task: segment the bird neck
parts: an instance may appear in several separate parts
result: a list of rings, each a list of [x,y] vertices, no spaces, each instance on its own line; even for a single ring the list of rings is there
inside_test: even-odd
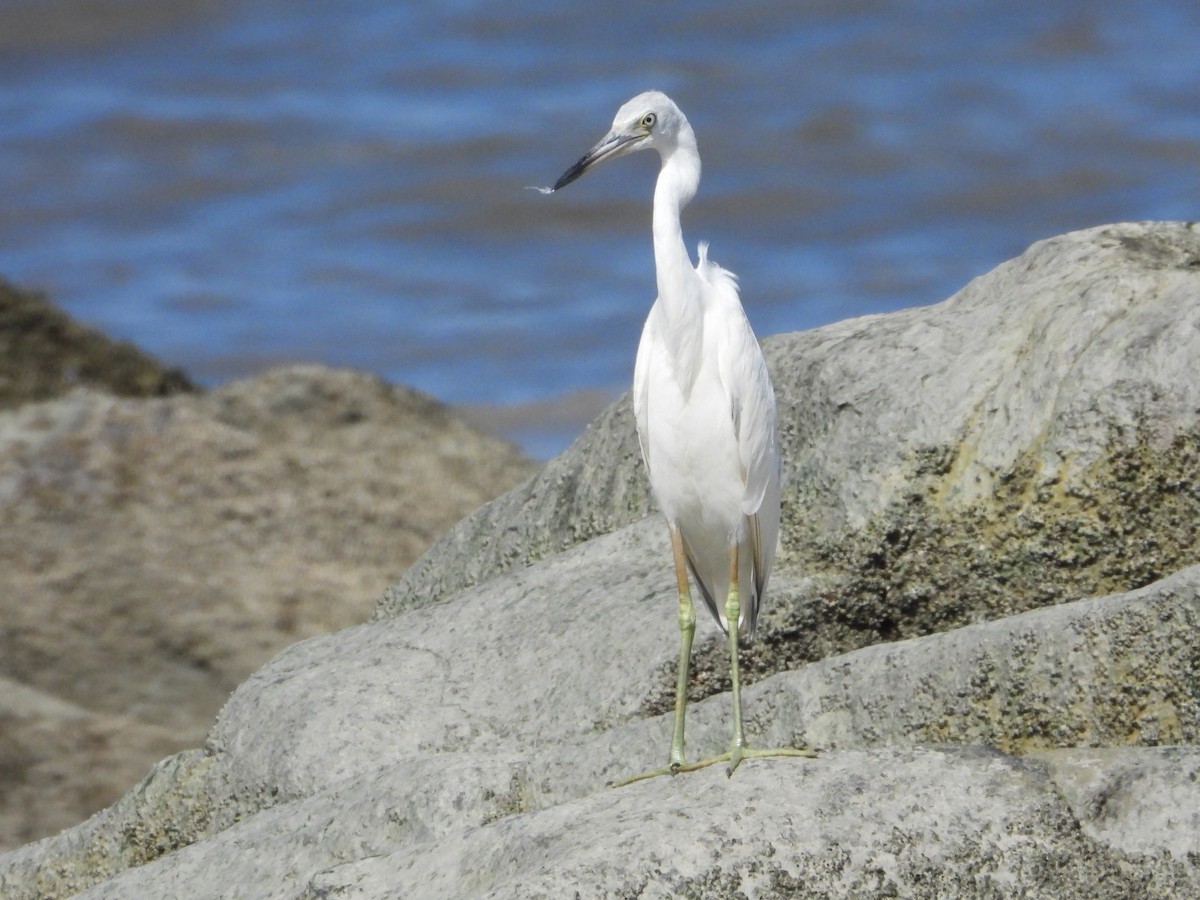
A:
[[[678,388],[686,398],[690,396],[700,368],[703,338],[703,289],[700,276],[694,268],[683,240],[680,216],[682,208],[696,193],[700,176],[700,160],[691,129],[684,124],[685,132],[672,150],[664,154],[654,196],[653,236],[658,292],[657,306],[664,319],[661,335],[668,353],[667,363]]]
[[[694,135],[689,125],[684,122],[674,147],[662,155],[662,164],[655,188],[653,212],[653,238],[659,297],[666,307],[668,313],[682,313],[683,309],[693,298],[685,287],[690,287],[696,276],[683,239],[681,224],[681,209],[694,197],[700,180],[701,166]]]

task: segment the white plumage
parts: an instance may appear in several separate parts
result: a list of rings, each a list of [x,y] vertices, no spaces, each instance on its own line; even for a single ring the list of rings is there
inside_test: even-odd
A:
[[[682,237],[680,213],[698,189],[701,167],[694,132],[681,111],[664,93],[653,91],[638,95],[620,108],[609,133],[559,179],[551,190],[561,189],[598,163],[643,149],[657,150],[662,162],[654,193],[653,236],[658,294],[644,326],[635,364],[633,398],[639,439],[651,486],[671,530],[680,597],[681,652],[676,691],[675,727],[669,765],[632,779],[696,768],[727,758],[733,771],[744,755],[808,755],[799,751],[747,751],[742,731],[737,656],[739,632],[752,638],[774,558],[780,522],[780,471],[774,395],[760,347],[740,303],[736,277],[707,259],[707,244],[699,244],[697,265],[693,266]],[[687,676],[695,620],[685,570],[691,573],[709,610],[729,637],[734,709],[734,740],[729,753],[685,767],[683,755]],[[738,623],[729,629],[727,618],[737,612]],[[737,585],[732,585],[732,566],[737,565]]]
[[[698,265],[687,276],[697,284],[684,289],[690,297],[681,302],[660,297],[652,307],[644,327],[634,371],[633,399],[640,444],[654,494],[669,524],[680,531],[689,568],[708,609],[722,628],[727,628],[724,607],[730,584],[729,547],[738,545],[742,633],[753,638],[760,604],[774,559],[779,527],[779,459],[777,450],[775,400],[761,351],[741,306],[734,275],[707,260],[707,245],[700,243]]]

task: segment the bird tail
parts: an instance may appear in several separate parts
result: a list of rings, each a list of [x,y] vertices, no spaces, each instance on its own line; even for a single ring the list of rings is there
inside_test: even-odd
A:
[[[699,587],[702,598],[713,619],[719,624],[724,632],[728,634],[728,628],[723,617],[723,610],[718,607],[717,601],[710,587],[701,577],[695,566],[689,557],[688,566],[694,583]]]
[[[756,573],[750,578],[749,595],[741,597],[741,622],[735,624],[745,644],[749,644],[755,639],[760,601],[765,583],[761,582]],[[692,560],[690,552],[686,552],[687,564],[693,583],[698,586],[704,605],[725,634],[728,634],[728,624],[724,618],[725,597],[721,597],[719,602],[712,588],[701,576]]]

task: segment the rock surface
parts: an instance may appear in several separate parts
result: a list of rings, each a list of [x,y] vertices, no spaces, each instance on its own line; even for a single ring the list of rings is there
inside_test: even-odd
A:
[[[7,575],[0,599],[0,674],[71,705],[82,714],[65,716],[55,704],[15,712],[0,698],[0,774],[0,845],[16,845],[74,822],[114,800],[163,755],[197,744],[231,690],[275,652],[298,639],[364,620],[381,592],[445,528],[479,503],[530,474],[535,467],[512,446],[479,433],[430,398],[362,374],[310,366],[279,370],[207,393],[138,400],[85,389],[0,414],[0,566]]]
[[[541,475],[462,522],[386,595],[373,622],[294,644],[240,685],[200,748],[166,760],[119,802],[80,827],[0,857],[0,896],[203,897],[913,896],[1200,897],[1200,546],[1199,456],[1200,234],[1188,225],[1156,222],[1091,229],[1042,242],[938,306],[849,322],[769,342],[783,422],[786,474],[783,552],[745,694],[749,739],[760,746],[812,744],[820,758],[748,760],[730,781],[720,768],[608,790],[605,781],[661,763],[670,736],[669,697],[676,644],[673,583],[663,526],[647,508],[629,443],[632,424],[619,405]],[[704,623],[688,724],[689,755],[716,753],[728,739],[728,703],[715,627]]]
[[[910,896],[1011,896],[1015,888],[1058,897],[1200,897],[1200,661],[1188,638],[1200,623],[1200,566],[1133,593],[1066,604],[945,633],[862,649],[764,680],[746,692],[750,732],[761,745],[809,741],[824,748],[818,760],[751,760],[729,781],[720,768],[608,790],[607,779],[657,764],[668,741],[669,717],[639,718],[636,687],[672,649],[660,625],[669,596],[637,604],[628,618],[636,643],[619,625],[621,598],[656,576],[621,573],[609,563],[646,549],[636,526],[441,603],[437,622],[420,610],[295,645],[243,685],[225,708],[205,748],[165,762],[132,794],[82,827],[9,855],[0,886],[9,897],[67,896],[105,874],[83,897],[383,897],[410,892],[426,897],[687,896],[816,896],[898,892]],[[719,749],[727,737],[727,697],[716,695],[694,706],[688,725],[693,753]],[[505,642],[525,632],[536,649],[509,660]],[[581,599],[549,611],[552,586]],[[1066,747],[1020,757],[978,744],[1025,749]],[[500,618],[488,623],[477,615],[486,602]]]

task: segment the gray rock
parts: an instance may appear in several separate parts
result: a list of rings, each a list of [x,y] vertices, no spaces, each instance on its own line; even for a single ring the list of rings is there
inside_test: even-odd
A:
[[[816,516],[808,528],[861,527],[910,487],[914,450],[945,453],[938,501],[959,509],[990,497],[1023,460],[1042,482],[1069,486],[1117,444],[1133,442],[1140,430],[1159,449],[1195,427],[1200,411],[1200,383],[1193,375],[1200,331],[1200,228],[1190,223],[1131,223],[1090,229],[1045,240],[974,281],[941,305],[843,322],[816,331],[785,336],[775,353],[787,363],[777,367],[785,445],[795,446],[791,483]]]
[[[1200,860],[1195,835],[1200,723],[1200,566],[1196,566],[1198,392],[1192,364],[1200,347],[1200,236],[1183,224],[1109,226],[1040,243],[938,307],[852,322],[771,342],[787,447],[787,532],[762,642],[747,657],[747,732],[758,746],[816,744],[820,758],[748,760],[730,781],[719,768],[607,790],[607,780],[662,764],[671,728],[664,706],[677,646],[672,575],[662,522],[636,514],[635,460],[620,407],[540,477],[470,518],[385,599],[374,622],[293,645],[241,685],[222,711],[203,749],[168,760],[123,800],[81,827],[0,858],[0,893],[7,897],[189,897],[911,896],[1200,897]],[[729,711],[715,626],[705,621],[687,730],[691,757],[719,752],[728,741]]]
[[[1194,792],[1153,792],[1155,813],[1131,813],[1114,829],[1110,812],[1067,785],[1137,771],[1143,789],[1185,783],[1200,764],[1195,747],[1173,750],[1182,772],[1161,765],[1161,741],[1194,742],[1200,729],[1200,665],[1188,637],[1200,623],[1200,566],[1137,592],[1068,604],[974,627],[862,650],[767,679],[745,692],[750,733],[759,746],[811,742],[825,748],[820,760],[753,760],[728,782],[718,769],[609,792],[605,781],[661,762],[671,718],[637,719],[638,694],[649,672],[674,649],[661,624],[670,586],[618,615],[619,606],[656,576],[611,564],[635,556],[645,537],[640,524],[447,600],[436,607],[307,641],[287,650],[240,688],[221,715],[203,754],[179,758],[83,832],[69,833],[0,860],[0,887],[11,897],[58,896],[89,882],[62,878],[89,865],[116,876],[86,896],[290,897],[357,885],[364,897],[414,890],[431,897],[497,890],[497,896],[553,896],[566,885],[621,888],[640,883],[663,897],[682,885],[722,885],[720,897],[785,872],[823,889],[920,891],[929,883],[948,894],[974,883],[987,896],[1019,876],[1021,889],[1087,897],[1084,887],[1104,879],[1118,897],[1140,883],[1151,897],[1200,893],[1200,858],[1176,826],[1195,820]],[[696,704],[688,721],[692,754],[714,752],[728,740],[728,701],[721,695]],[[1036,768],[995,751],[929,747],[939,740],[1020,748],[1124,744],[1125,753],[1105,759],[1088,750],[1063,750]],[[680,819],[712,840],[704,856],[662,824]],[[191,845],[154,861],[172,840]],[[770,828],[782,821],[794,828],[776,841]],[[692,848],[673,859],[668,846]],[[558,603],[559,590],[581,602]]]
[[[969,521],[1012,520],[1045,493],[1061,507],[1042,517],[1064,525],[1067,550],[1076,551],[1106,531],[1090,512],[1122,500],[1123,472],[1110,471],[1115,460],[1142,461],[1169,480],[1194,471],[1200,385],[1193,372],[1200,353],[1200,228],[1190,223],[1125,223],[1076,232],[1039,242],[938,305],[851,320],[763,342],[778,399],[784,466],[784,527],[780,564],[808,571],[821,565],[831,537],[869,530],[900,516],[915,487],[927,498],[920,517],[957,533],[968,529]],[[376,615],[387,617],[406,604],[430,601],[639,519],[650,508],[626,395],[535,479],[479,509],[440,540],[385,595]],[[1158,548],[1155,571],[1050,587],[1060,600],[1144,584],[1177,568],[1179,537]],[[966,539],[1003,563],[1028,536],[1018,530]],[[1154,527],[1157,492],[1148,490],[1139,512]],[[956,553],[954,569],[970,561]]]
[[[545,898],[564,897],[744,897],[773,898],[843,896],[1006,897],[1025,894],[1071,898],[1195,895],[1200,886],[1193,870],[1169,857],[1116,854],[1087,839],[1040,767],[973,747],[852,751],[796,765],[759,766],[729,781],[711,769],[696,779],[652,782],[629,796],[599,794],[462,833],[454,858],[439,852],[447,841],[427,842],[316,872],[297,896],[371,898],[408,891],[428,897]]]
[[[1091,750],[1053,750],[1031,755],[1044,763],[1087,836],[1130,854],[1162,854],[1164,850],[1173,858],[1195,867],[1200,860],[1200,750],[1194,745],[1186,747],[1164,747],[1146,750],[1123,747],[1098,748]]]
[[[749,767],[729,781],[718,769],[615,791],[603,790],[535,811],[513,813],[487,798],[507,795],[505,760],[486,756],[389,768],[312,798],[269,810],[168,858],[131,870],[80,895],[89,898],[160,896],[207,898],[380,897],[735,897],[848,896],[1011,896],[1022,892],[1060,897],[1192,897],[1200,887],[1194,868],[1172,854],[1123,852],[1091,837],[1075,818],[1045,766],[974,747],[919,747],[837,752],[819,760]],[[416,806],[429,822],[417,827],[410,817]]]

